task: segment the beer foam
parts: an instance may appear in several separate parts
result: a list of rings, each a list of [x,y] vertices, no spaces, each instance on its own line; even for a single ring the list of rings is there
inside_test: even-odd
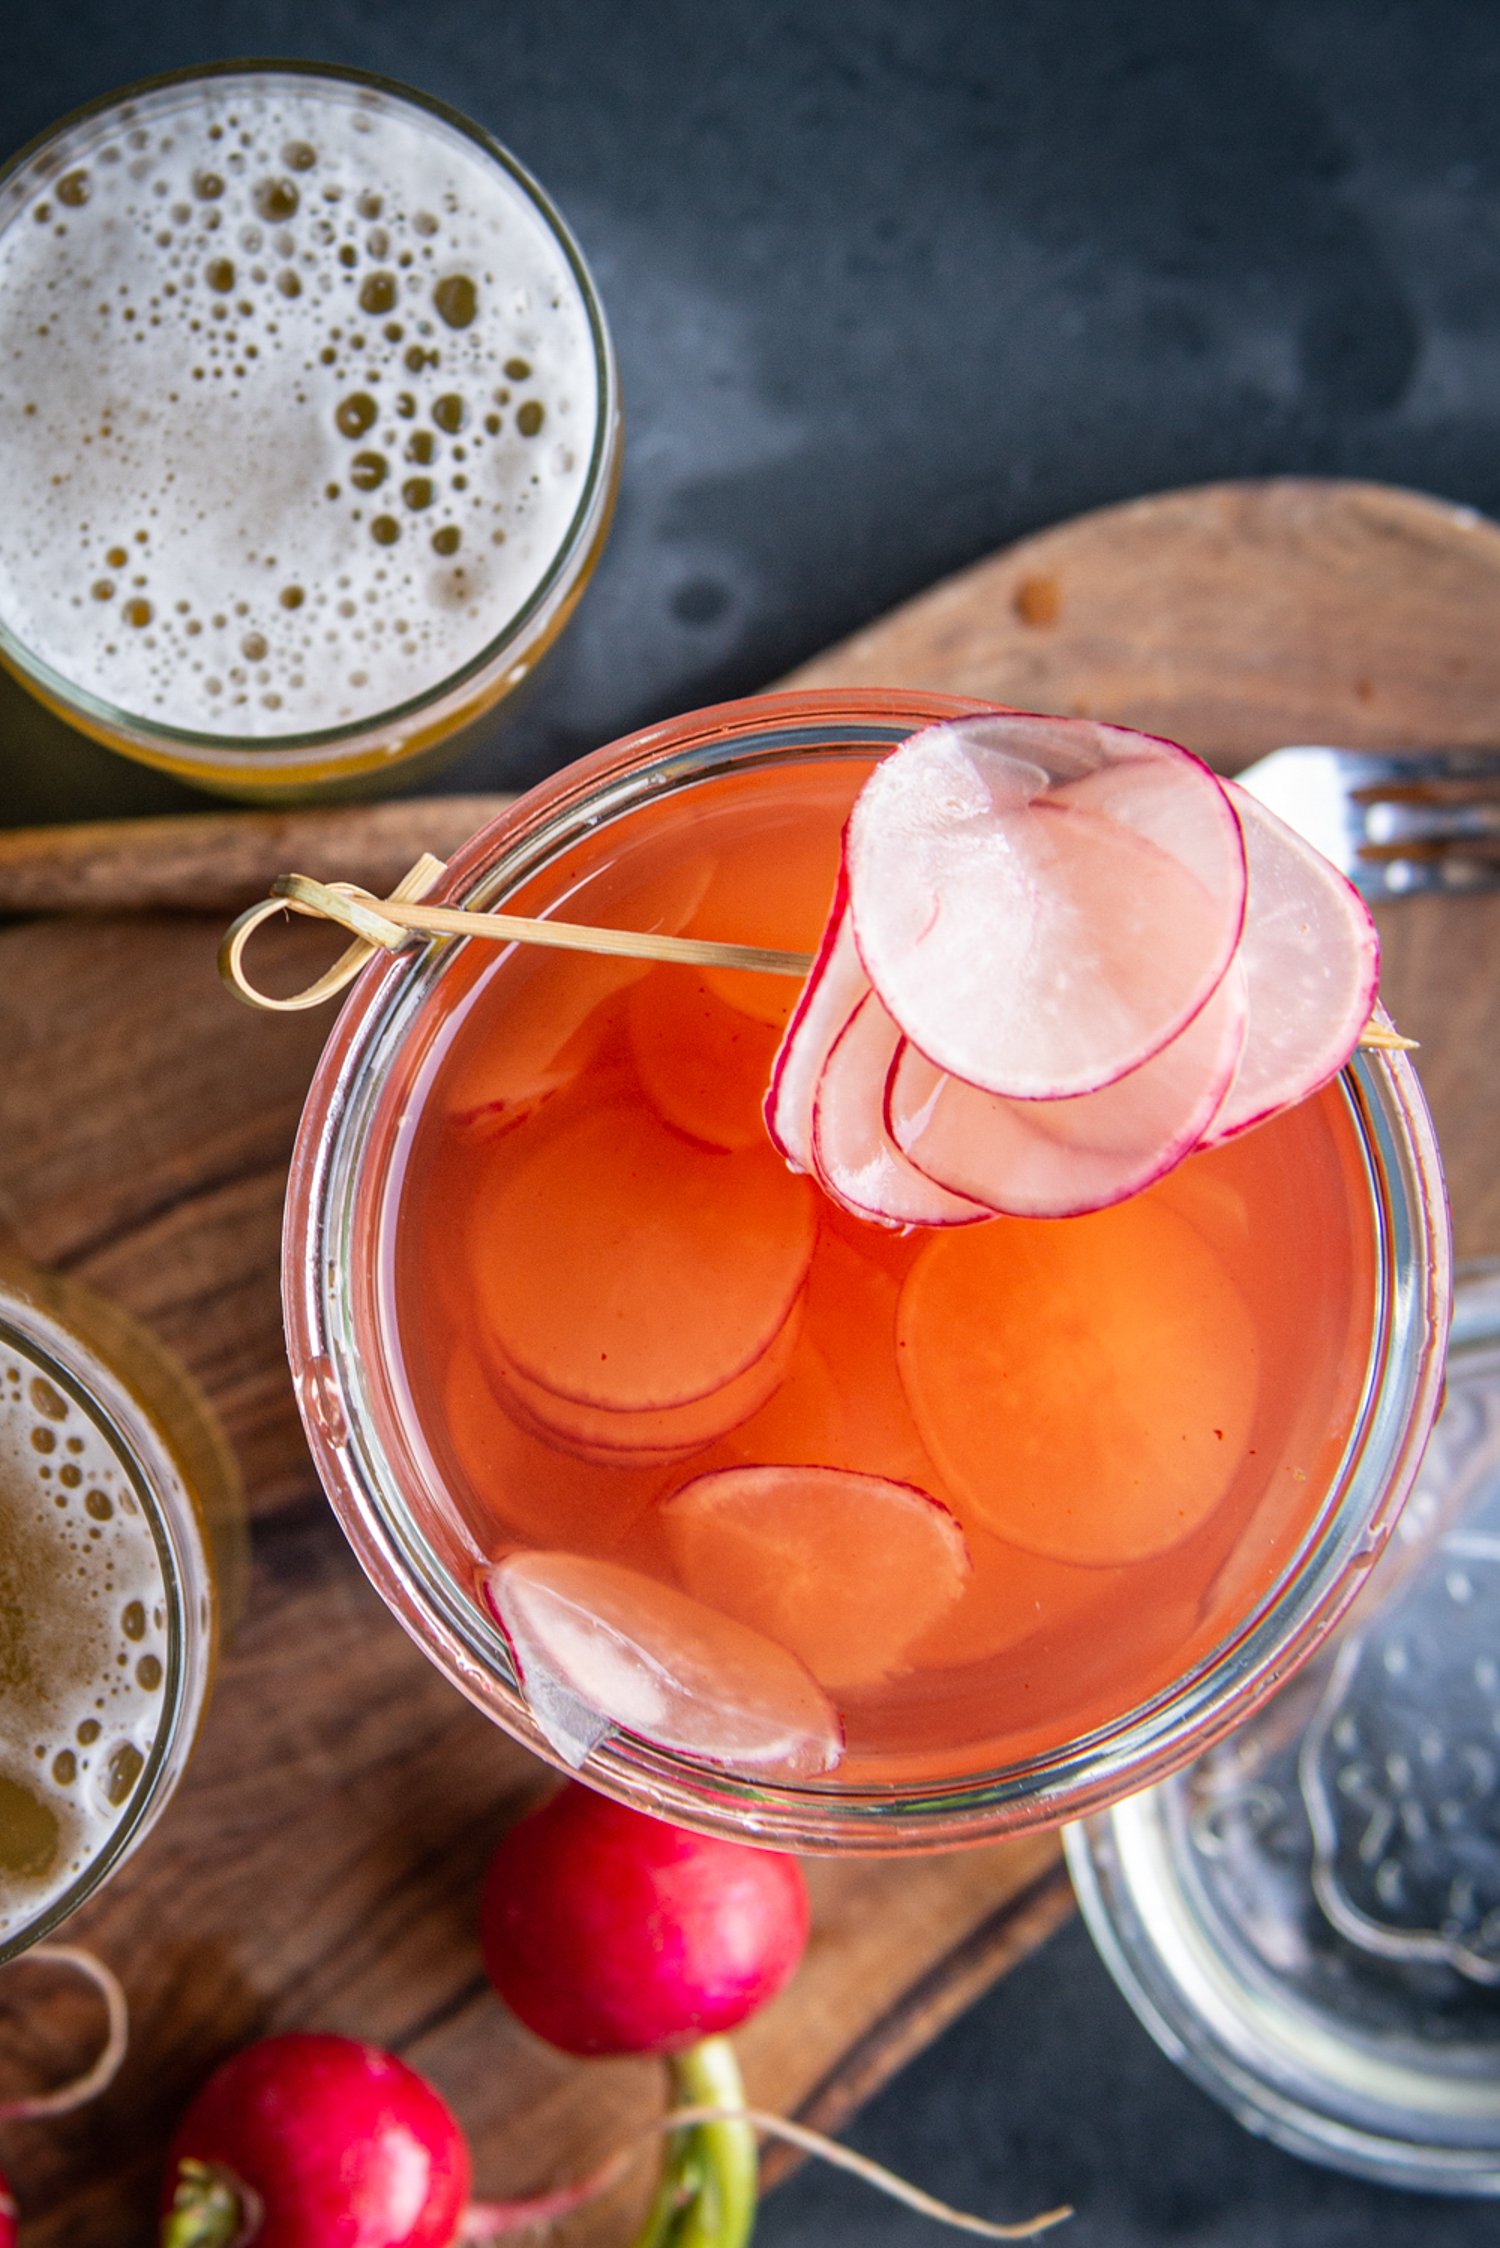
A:
[[[253,742],[359,724],[425,694],[472,662],[521,609],[564,549],[588,483],[600,407],[595,345],[579,278],[537,206],[500,163],[439,118],[388,95],[329,80],[258,74],[210,78],[156,91],[76,126],[12,178],[0,224],[0,620],[22,648],[74,688],[146,724]]]
[[[155,1538],[123,1463],[99,1426],[37,1368],[9,1349],[0,1354],[0,1938],[31,1923],[62,1896],[103,1850],[130,1806],[163,1721],[169,1652],[166,1594]]]

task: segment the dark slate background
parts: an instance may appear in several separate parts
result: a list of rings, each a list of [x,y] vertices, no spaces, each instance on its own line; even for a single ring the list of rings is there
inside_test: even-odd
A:
[[[623,500],[611,547],[569,636],[523,717],[496,721],[448,786],[512,785],[641,722],[757,686],[937,577],[1063,515],[1149,490],[1235,474],[1295,470],[1383,477],[1484,506],[1500,506],[1500,9],[1487,0],[657,0],[175,0],[1,0],[0,147],[17,144],[74,104],[138,75],[212,57],[283,53],[339,60],[410,80],[474,114],[537,171],[571,219],[596,270],[618,339],[629,424]],[[0,703],[0,814],[14,820],[190,801],[175,786],[84,750]]]
[[[1297,471],[1379,477],[1500,510],[1500,9],[1489,0],[543,0],[254,0],[186,8],[177,0],[1,0],[0,147],[15,146],[71,106],[141,74],[217,57],[282,53],[341,61],[409,80],[471,112],[532,166],[572,220],[598,276],[619,344],[629,423],[622,510],[596,583],[524,718],[495,724],[449,785],[513,785],[646,720],[756,686],[938,577],[1058,517],[1153,489],[1239,474]],[[1077,2248],[1456,2248],[1496,2237],[1489,2208],[1391,2195],[1311,2169],[1250,2138],[1160,2059],[1073,1927],[952,2030],[866,2112],[851,2136],[951,2198],[1005,2216],[1070,2196]],[[187,792],[79,745],[0,694],[0,820],[188,804]],[[846,2180],[808,2170],[774,2196],[763,2221],[763,2248],[913,2248],[938,2236]]]

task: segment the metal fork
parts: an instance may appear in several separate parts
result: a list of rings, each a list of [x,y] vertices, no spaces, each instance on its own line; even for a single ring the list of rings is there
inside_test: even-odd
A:
[[[1433,750],[1416,753],[1374,753],[1323,746],[1291,746],[1272,753],[1236,776],[1238,781],[1333,861],[1367,898],[1378,899],[1424,891],[1466,892],[1500,886],[1500,750]]]

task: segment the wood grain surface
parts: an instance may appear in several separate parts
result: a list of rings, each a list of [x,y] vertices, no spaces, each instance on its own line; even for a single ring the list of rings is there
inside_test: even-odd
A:
[[[288,1147],[326,1019],[256,1017],[229,1002],[213,973],[219,918],[160,913],[23,921],[0,932],[0,1233],[36,1262],[76,1273],[150,1322],[199,1375],[223,1414],[250,1488],[256,1556],[252,1595],[187,1782],[154,1835],[74,1928],[122,1971],[136,2019],[132,2062],[109,2097],[67,2125],[7,2127],[0,2155],[29,2214],[28,2248],[146,2248],[160,2152],[172,2119],[216,2058],[271,2027],[325,2026],[380,2039],[434,2077],[469,2127],[486,2191],[522,2190],[583,2167],[661,2098],[651,2064],[565,2062],[520,2031],[481,1984],[471,1931],[477,1883],[492,1843],[547,1775],[441,1682],[362,1580],[319,1495],[299,1433],[281,1353],[275,1259]],[[1282,483],[1171,495],[1064,526],[964,575],[799,673],[799,683],[915,685],[1123,718],[1169,732],[1232,765],[1292,738],[1374,743],[1494,739],[1500,728],[1500,531],[1439,503],[1354,485]],[[922,1860],[809,1864],[816,1932],[802,1976],[741,2038],[753,2096],[833,2125],[1067,1911],[1056,1845],[1044,1839]],[[1491,1157],[1500,1027],[1500,898],[1402,900],[1383,912],[1386,1000],[1413,1036],[1448,1152],[1460,1254],[1500,1250],[1500,1177]],[[82,2012],[16,1979],[7,2048],[60,2073]],[[625,2238],[633,2185],[566,2235],[598,2244]],[[274,934],[289,983],[328,940],[299,927]]]
[[[356,804],[313,811],[232,811],[20,828],[0,833],[0,915],[150,909],[232,913],[264,896],[276,875],[292,871],[354,883],[387,897],[424,849],[444,858],[512,799],[491,794]]]

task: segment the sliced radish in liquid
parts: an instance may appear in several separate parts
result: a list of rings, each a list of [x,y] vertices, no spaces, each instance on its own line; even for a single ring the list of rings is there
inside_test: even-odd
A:
[[[791,1177],[768,1146],[719,1153],[686,1139],[647,1110],[608,1104],[548,1129],[544,1117],[530,1152],[476,1208],[467,1243],[481,1345],[547,1392],[610,1411],[653,1413],[714,1394],[757,1362],[781,1330],[806,1278],[816,1234],[815,1201],[808,1183]]]
[[[557,1395],[497,1358],[491,1358],[497,1393],[521,1424],[544,1441],[598,1465],[643,1468],[668,1464],[720,1439],[757,1413],[777,1389],[794,1355],[800,1322],[799,1307],[795,1305],[782,1329],[759,1358],[716,1391],[677,1406],[655,1410],[616,1411]]]
[[[661,1507],[669,1548],[686,1585],[699,1598],[792,1649],[824,1685],[836,1689],[868,1685],[902,1668],[906,1649],[960,1599],[972,1570],[968,1548],[957,1518],[928,1492],[908,1484],[823,1465],[753,1465],[701,1475],[670,1496]]]
[[[835,1768],[842,1754],[842,1731],[834,1708],[800,1660],[775,1642],[651,1577],[616,1563],[567,1553],[530,1551],[512,1555],[482,1574],[481,1591],[511,1645],[532,1713],[557,1753],[576,1768],[610,1728],[619,1727],[670,1751],[736,1770],[794,1778],[813,1777]]]

